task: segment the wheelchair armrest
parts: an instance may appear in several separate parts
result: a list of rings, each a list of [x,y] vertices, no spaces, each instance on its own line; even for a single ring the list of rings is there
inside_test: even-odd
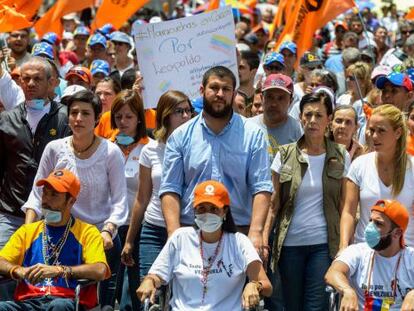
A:
[[[99,282],[95,280],[85,279],[77,279],[78,285],[80,285],[82,287],[88,286],[94,284],[98,283]]]
[[[329,285],[327,285],[325,289],[326,292],[329,293],[337,293],[336,289]]]

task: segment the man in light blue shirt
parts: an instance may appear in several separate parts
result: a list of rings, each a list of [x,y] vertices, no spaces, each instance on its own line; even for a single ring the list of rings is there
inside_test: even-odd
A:
[[[256,124],[249,122],[243,117],[233,112],[232,105],[235,93],[236,78],[228,68],[218,66],[210,69],[205,73],[200,91],[203,96],[204,105],[202,113],[175,130],[168,140],[165,151],[162,182],[159,193],[162,203],[162,208],[169,236],[182,225],[192,225],[194,221],[194,214],[192,205],[194,188],[199,183],[206,180],[216,180],[223,183],[229,191],[231,202],[230,209],[239,231],[248,234],[256,248],[261,252],[263,243],[262,233],[267,214],[272,186],[269,168],[269,157],[267,151],[267,144],[263,133]]]

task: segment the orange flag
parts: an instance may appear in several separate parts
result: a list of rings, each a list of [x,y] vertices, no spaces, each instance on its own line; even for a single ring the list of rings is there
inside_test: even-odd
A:
[[[412,8],[410,12],[409,11],[405,17],[407,19],[414,20],[414,8]]]
[[[43,0],[0,0],[0,5],[5,5],[15,9],[15,11],[21,14],[22,14],[29,20],[35,15],[39,8],[42,3]]]
[[[28,20],[24,14],[18,12],[12,7],[8,6],[4,4],[0,4],[0,32],[9,32],[29,27],[33,26],[32,25],[32,23]]]
[[[49,32],[54,32],[58,34],[58,35],[62,35],[63,31],[63,27],[61,22],[61,18],[65,15],[71,13],[80,11],[91,6],[93,6],[94,2],[93,0],[58,0],[37,22],[35,25],[35,29],[40,38],[46,33]]]
[[[295,5],[294,11],[290,15],[285,27],[276,46],[278,46],[285,41],[294,41],[297,45],[297,60],[312,46],[312,42],[315,31],[322,27],[327,23],[338,15],[355,6],[354,0],[299,0]]]
[[[103,1],[96,14],[96,16],[91,26],[93,30],[99,28],[107,23],[111,23],[116,29],[118,29],[137,11],[146,4],[150,0],[125,0],[119,1],[107,0],[103,0]]]
[[[220,5],[221,0],[210,0],[208,7],[208,10],[207,8],[206,12],[211,11],[215,9],[218,9]]]

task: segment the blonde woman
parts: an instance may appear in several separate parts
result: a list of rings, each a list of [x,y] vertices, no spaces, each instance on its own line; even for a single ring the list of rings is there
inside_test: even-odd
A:
[[[358,62],[351,65],[346,69],[345,74],[346,80],[347,92],[340,96],[337,101],[337,105],[353,105],[356,101],[361,100],[361,95],[364,101],[369,92],[372,88],[372,84],[370,79],[371,73],[371,67],[367,64],[363,62]],[[359,90],[357,89],[359,84]]]
[[[340,225],[340,251],[353,242],[358,243],[364,241],[364,231],[369,221],[371,208],[379,198],[396,200],[402,203],[409,211],[411,216],[413,212],[414,190],[413,158],[406,154],[406,142],[407,130],[403,113],[393,105],[383,105],[374,109],[368,124],[368,129],[373,145],[374,151],[359,157],[353,161],[349,170],[345,187],[345,196]],[[405,236],[405,241],[408,246],[414,246],[414,222],[410,219]],[[356,217],[358,204],[360,208],[360,218],[356,226]]]
[[[166,142],[171,133],[179,126],[189,120],[192,116],[193,110],[189,98],[183,93],[178,91],[170,90],[162,95],[157,106],[156,128],[154,132],[155,141],[150,141],[142,150],[139,161],[140,165],[139,183],[137,197],[132,211],[131,220],[124,247],[121,256],[121,260],[125,265],[130,266],[135,264],[134,258],[139,248],[140,277],[142,278],[147,274],[149,269],[163,247],[167,240],[167,234],[166,227],[161,208],[161,203],[158,194],[161,180],[162,170],[162,166]],[[139,242],[137,239],[137,235],[142,224],[142,229]]]

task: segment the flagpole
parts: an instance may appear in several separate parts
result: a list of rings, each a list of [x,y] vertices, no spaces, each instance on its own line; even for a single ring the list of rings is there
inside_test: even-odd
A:
[[[368,33],[367,28],[362,16],[359,8],[357,8],[358,16],[361,22],[363,27],[363,31],[365,34],[368,45],[368,49],[372,51],[371,47],[373,46],[370,43],[370,39]],[[372,59],[372,64],[374,68],[375,66],[375,59]]]

